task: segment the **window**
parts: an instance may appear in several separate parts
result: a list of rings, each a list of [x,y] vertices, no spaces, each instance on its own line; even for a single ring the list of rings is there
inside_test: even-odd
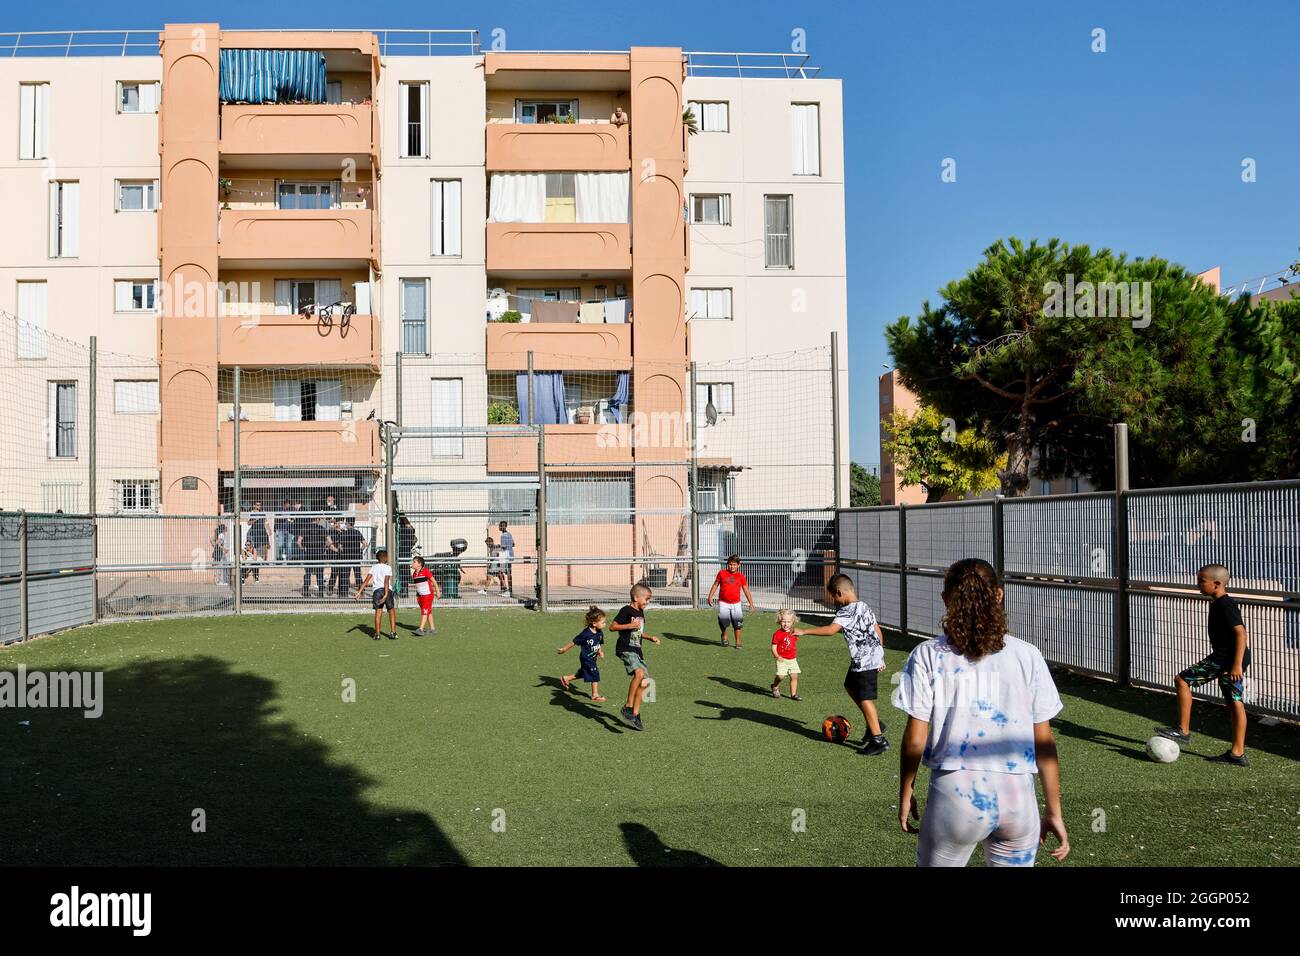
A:
[[[791,103],[792,171],[794,175],[820,175],[819,126],[819,105],[814,103]]]
[[[298,182],[280,181],[277,185],[277,207],[281,209],[327,209],[338,208],[340,204],[341,185],[338,181]]]
[[[157,511],[157,481],[129,479],[127,480],[114,480],[113,485],[114,509],[115,513],[153,513]]]
[[[76,458],[76,383],[51,381],[48,385],[48,453],[50,458]]]
[[[529,124],[555,122],[576,122],[578,115],[578,100],[561,101],[545,100],[516,100],[515,116],[516,122]]]
[[[326,88],[326,104],[338,105],[342,104],[343,90],[341,81],[327,81]]]
[[[696,288],[689,291],[688,315],[690,319],[719,319],[728,320],[733,318],[732,305],[732,288]]]
[[[713,472],[701,475],[697,496],[697,510],[706,514],[721,511],[728,511],[736,508],[736,484],[734,476]],[[704,518],[705,522],[717,519]]]
[[[632,482],[630,478],[613,476],[589,477],[556,476],[547,477],[547,524],[559,525],[600,524],[632,524]]]
[[[20,83],[20,159],[45,159],[48,153],[49,105],[50,83]]]
[[[574,173],[545,173],[545,203],[544,222],[577,222],[577,210],[575,178]]]
[[[429,140],[428,127],[429,84],[425,82],[400,83],[399,102],[399,136],[401,137],[399,155],[406,158],[427,158],[429,154],[428,145]]]
[[[718,415],[734,415],[734,383],[697,383],[696,390],[696,414],[706,414],[707,405],[712,404]]]
[[[463,426],[463,380],[458,378],[433,378],[431,382],[431,427],[459,428]],[[430,439],[431,453],[433,457],[459,457],[463,455],[463,438],[456,436],[443,438],[437,437]]]
[[[119,82],[118,113],[156,113],[158,109],[160,84],[156,82]]]
[[[341,288],[342,284],[340,279],[275,279],[275,312],[282,315],[299,314],[320,307],[327,307],[338,303],[341,299]]]
[[[402,333],[401,350],[404,354],[427,354],[428,279],[402,279],[400,283],[401,297],[400,306],[401,329]]]
[[[581,289],[577,287],[565,288],[521,288],[516,289],[516,298],[527,300],[558,301],[570,302],[582,300]]]
[[[699,224],[730,225],[730,194],[691,194],[690,199],[691,223]]]
[[[18,329],[17,357],[24,359],[43,359],[47,357],[47,303],[48,287],[46,281],[21,281],[17,283]]]
[[[286,379],[275,379],[273,386],[273,397],[274,415],[276,421],[340,421],[342,414],[342,382],[338,379]]]
[[[116,180],[116,199],[118,211],[156,211],[158,207],[158,180],[143,180],[139,181],[123,180]]]
[[[729,104],[725,102],[690,101],[688,105],[694,114],[699,132],[729,132]]]
[[[791,232],[792,214],[792,197],[788,195],[768,195],[764,197],[765,263],[766,268],[793,268]]]
[[[157,281],[152,279],[115,280],[115,312],[155,311]]]
[[[120,414],[156,414],[159,410],[159,401],[158,382],[154,380],[115,380],[114,385],[114,412]]]
[[[78,256],[79,220],[79,183],[74,181],[56,181],[49,184],[50,223],[49,254],[51,258],[74,258]]]
[[[438,180],[431,181],[431,255],[436,256],[461,256],[461,180]]]

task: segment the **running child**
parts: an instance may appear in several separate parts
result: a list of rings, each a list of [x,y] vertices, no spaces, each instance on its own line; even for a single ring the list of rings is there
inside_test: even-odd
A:
[[[887,727],[879,720],[876,708],[878,673],[885,669],[883,639],[879,623],[869,606],[858,600],[851,577],[841,573],[833,576],[827,585],[827,591],[838,610],[835,619],[828,625],[810,629],[795,629],[794,636],[824,636],[843,633],[850,655],[850,664],[843,687],[861,711],[866,725],[864,738],[860,753],[869,756],[881,755],[890,748],[884,735]]]
[[[596,703],[603,703],[607,699],[599,694],[599,685],[600,677],[597,660],[604,658],[603,645],[603,632],[606,622],[606,615],[599,607],[592,605],[585,614],[585,628],[570,642],[557,649],[557,654],[563,654],[575,646],[579,648],[579,668],[574,674],[561,677],[561,682],[565,690],[569,690],[571,681],[579,680],[587,682],[590,686],[591,700]]]
[[[892,701],[909,715],[900,750],[899,822],[904,832],[916,832],[912,820],[920,824],[917,866],[965,866],[978,843],[983,845],[986,866],[1033,866],[1038,846],[1053,834],[1060,843],[1049,855],[1063,861],[1071,850],[1061,808],[1060,769],[1050,721],[1063,707],[1042,653],[1032,645],[1007,634],[1002,586],[992,565],[980,559],[962,559],[946,569],[941,593],[946,609],[940,638],[919,644],[909,656]],[[922,761],[931,770],[923,822],[914,795],[915,776]],[[1034,776],[1041,777],[1046,815],[1040,819]]]
[[[625,723],[637,730],[645,730],[639,715],[643,695],[650,682],[649,672],[643,655],[642,640],[662,644],[660,637],[644,634],[645,609],[652,597],[651,588],[639,582],[630,589],[630,603],[620,610],[610,628],[619,634],[616,646],[616,654],[623,663],[630,682],[625,706],[621,709],[620,714]]]
[[[369,569],[357,591],[354,600],[359,600],[367,585],[371,587],[372,604],[374,611],[374,629],[373,640],[380,640],[382,612],[387,609],[390,628],[389,640],[396,640],[395,607],[395,595],[392,588],[392,569],[388,563],[388,551],[382,548],[376,551],[376,563]]]
[[[748,588],[746,576],[740,572],[741,560],[738,554],[733,554],[728,557],[726,567],[719,570],[710,589],[707,600],[709,607],[713,605],[714,595],[719,592],[718,613],[718,621],[721,633],[720,642],[723,646],[727,646],[727,631],[729,627],[733,629],[736,649],[740,649],[743,626],[743,613],[742,594],[752,610],[754,604]]]
[[[432,608],[435,600],[441,597],[440,588],[431,571],[426,567],[424,558],[418,555],[412,557],[410,578],[420,613],[419,625],[414,633],[416,637],[436,634],[437,630],[433,622]]]
[[[788,675],[790,682],[790,699],[796,701],[803,699],[798,694],[798,678],[801,671],[796,658],[798,638],[794,632],[796,616],[792,609],[782,609],[777,612],[778,629],[773,635],[771,647],[776,666],[776,675],[771,687],[772,695],[777,698],[781,697],[780,684]]]
[[[1216,681],[1230,713],[1232,740],[1229,750],[1210,760],[1240,767],[1250,766],[1244,750],[1247,721],[1243,700],[1244,676],[1252,661],[1248,638],[1238,603],[1225,591],[1230,577],[1228,568],[1220,564],[1209,564],[1197,571],[1197,585],[1200,593],[1212,598],[1208,610],[1207,628],[1211,651],[1210,655],[1178,674],[1175,680],[1178,710],[1178,725],[1157,728],[1157,733],[1185,745],[1191,741],[1190,720],[1192,705],[1191,687]]]

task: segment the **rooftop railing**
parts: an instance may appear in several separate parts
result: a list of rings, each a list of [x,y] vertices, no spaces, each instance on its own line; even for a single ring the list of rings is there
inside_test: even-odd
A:
[[[689,51],[683,53],[688,76],[742,78],[755,77],[798,79],[818,77],[821,68],[810,64],[811,55],[806,53],[754,53],[732,52]]]
[[[0,33],[0,56],[41,56],[60,57],[83,56],[137,56],[158,54],[160,29],[149,30],[94,30]],[[372,28],[343,29],[339,28],[267,29],[250,28],[246,29],[228,29],[222,32],[291,33],[295,32],[330,33],[372,33],[377,36],[381,55],[478,55],[481,51],[479,31],[471,29],[436,30]]]

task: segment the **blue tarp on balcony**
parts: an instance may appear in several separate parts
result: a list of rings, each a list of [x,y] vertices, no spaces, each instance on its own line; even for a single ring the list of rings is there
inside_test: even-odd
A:
[[[323,52],[299,50],[228,49],[220,51],[220,97],[223,103],[325,103],[327,98],[326,62]]]

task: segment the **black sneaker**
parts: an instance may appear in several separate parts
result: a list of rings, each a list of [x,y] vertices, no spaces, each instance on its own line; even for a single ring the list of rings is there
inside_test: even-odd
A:
[[[890,746],[883,734],[872,738],[859,750],[860,755],[871,756],[881,755],[890,749]]]
[[[1249,763],[1248,759],[1244,753],[1241,755],[1234,755],[1230,750],[1218,756],[1207,759],[1211,762],[1229,764],[1240,767],[1248,767]]]
[[[791,695],[789,699],[793,701],[802,701],[802,697],[799,695]]]
[[[861,746],[864,747],[868,746],[873,738],[868,727],[865,732],[864,739]],[[879,720],[881,732],[880,736],[883,738],[887,731],[887,725],[883,720]]]
[[[644,727],[639,715],[633,715],[631,724],[637,731],[644,731]]]
[[[620,717],[626,724],[634,729],[641,729],[637,727],[637,718],[630,707],[624,706],[620,709]]]
[[[1176,727],[1165,726],[1155,728],[1158,735],[1175,741],[1180,744],[1186,745],[1190,743],[1191,737],[1190,733],[1185,734]]]

